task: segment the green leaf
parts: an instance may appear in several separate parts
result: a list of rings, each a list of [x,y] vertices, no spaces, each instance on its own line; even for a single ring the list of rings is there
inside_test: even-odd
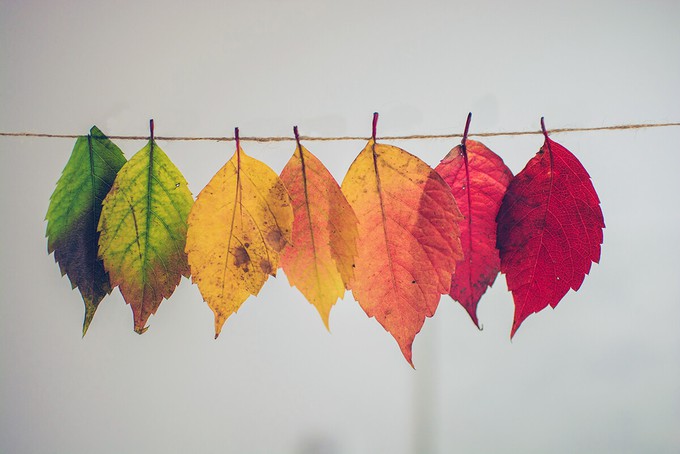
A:
[[[55,261],[59,264],[62,275],[67,274],[73,288],[78,288],[85,304],[85,314],[83,326],[84,337],[100,302],[111,290],[109,278],[97,253],[99,236],[97,229],[103,199],[109,191],[117,173],[126,161],[121,150],[104,135],[97,127],[93,125],[88,136],[82,136],[77,139],[70,158],[66,165],[51,197],[46,217],[47,223],[48,254],[54,252]]]
[[[133,310],[135,331],[140,334],[146,331],[145,325],[150,315],[155,313],[164,298],[169,298],[180,281],[182,275],[189,277],[190,272],[185,251],[187,217],[193,203],[193,198],[184,177],[152,138],[146,146],[131,158],[118,174],[111,190],[104,201],[99,227],[100,234],[99,254],[109,275],[113,286],[119,286],[123,297]]]

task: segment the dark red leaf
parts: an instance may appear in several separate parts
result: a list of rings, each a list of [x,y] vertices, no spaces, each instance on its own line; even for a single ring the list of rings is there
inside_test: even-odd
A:
[[[498,214],[498,231],[497,244],[500,251],[501,270],[506,276],[508,288],[512,293],[515,304],[515,312],[511,338],[527,316],[540,311],[549,305],[554,308],[570,288],[578,290],[591,266],[591,262],[599,262],[603,234],[604,222],[599,200],[588,173],[576,157],[561,145],[549,139],[544,129],[545,143],[537,154],[511,182]]]

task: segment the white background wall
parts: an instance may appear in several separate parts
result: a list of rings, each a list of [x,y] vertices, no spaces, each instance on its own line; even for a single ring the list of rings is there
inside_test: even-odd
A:
[[[554,311],[549,309],[526,320],[513,341],[508,340],[514,306],[502,276],[482,300],[478,311],[485,330],[477,331],[461,307],[446,296],[414,343],[415,372],[404,360],[394,340],[348,296],[332,310],[330,335],[314,310],[281,274],[229,319],[218,341],[213,340],[212,313],[187,279],[163,305],[142,337],[132,332],[132,315],[117,290],[102,303],[86,338],[80,339],[83,303],[46,251],[44,218],[50,195],[71,151],[73,140],[0,138],[0,451],[8,453],[469,453],[680,452],[680,278],[679,205],[680,127],[627,131],[555,134],[553,138],[575,152],[589,171],[600,196],[607,226],[602,257],[578,293],[569,293]],[[0,1],[0,130],[85,134],[93,123],[109,134],[147,134],[148,118],[155,118],[157,135],[228,135],[239,125],[243,135],[289,135],[295,123],[305,135],[369,135],[372,112],[380,111],[379,135],[461,132],[467,111],[475,113],[471,132],[536,129],[543,114],[549,128],[680,120],[680,3],[673,1],[418,1],[221,1],[208,2]],[[233,143],[160,143],[197,194],[233,151]],[[542,144],[540,136],[492,138],[484,141],[517,173]],[[363,142],[309,143],[310,147],[340,181]],[[457,142],[452,140],[393,142],[435,165]],[[293,150],[292,144],[245,144],[246,151],[280,171]],[[118,142],[129,159],[144,142]]]

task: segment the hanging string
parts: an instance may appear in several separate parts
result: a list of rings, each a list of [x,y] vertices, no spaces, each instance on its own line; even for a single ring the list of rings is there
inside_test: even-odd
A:
[[[640,129],[666,127],[680,126],[680,122],[665,123],[628,124],[593,127],[556,128],[550,129],[549,134],[575,132],[581,132]],[[377,139],[386,140],[417,140],[463,138],[463,133],[454,133],[452,134],[428,134],[393,136],[381,136]],[[85,134],[58,134],[27,132],[0,132],[0,137],[58,138],[69,139],[75,139]],[[166,141],[235,141],[234,137],[217,136],[209,137],[177,136],[155,136],[155,140]],[[490,132],[469,133],[468,137],[520,136],[527,135],[543,135],[542,130]],[[328,137],[318,136],[299,136],[300,141],[367,141],[371,137],[357,136],[332,136]],[[290,136],[252,137],[240,136],[240,142],[278,142],[295,141],[296,137]],[[118,140],[148,140],[149,136],[119,135],[109,135],[108,138]]]

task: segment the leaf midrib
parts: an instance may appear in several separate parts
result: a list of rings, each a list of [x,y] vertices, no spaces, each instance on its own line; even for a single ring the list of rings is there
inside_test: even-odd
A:
[[[306,170],[306,165],[304,159],[303,147],[299,146],[299,150],[304,194],[305,200],[304,204],[309,228],[311,245],[314,257],[313,263],[314,265],[314,274],[317,290],[317,295],[320,297],[323,293],[321,289],[322,287],[319,274],[318,263],[318,256],[315,241],[314,228],[313,228],[310,203],[308,189],[308,184]]]
[[[95,174],[93,150],[92,138],[91,134],[88,134],[88,146],[90,170],[91,194],[91,204],[93,232],[89,232],[94,236],[98,244],[97,231],[97,206],[96,199],[95,178]],[[95,271],[97,263],[96,252],[95,257],[90,264],[91,277],[90,286],[91,296],[93,296],[95,291]]]
[[[154,141],[152,138],[149,142],[150,149],[149,154],[149,159],[147,180],[146,215],[146,222],[144,247],[142,265],[142,305],[146,299],[147,278],[148,254],[151,219],[152,192],[153,184],[152,185],[153,178],[154,156]]]
[[[387,229],[387,221],[382,193],[382,189],[377,160],[378,159],[378,155],[376,151],[376,144],[374,140],[371,148],[372,154],[372,158],[376,180],[376,186],[380,207],[380,211],[382,223],[383,233],[385,241],[386,253],[388,261],[393,291],[397,292],[397,285],[394,273],[394,268],[392,256],[389,244]]]

